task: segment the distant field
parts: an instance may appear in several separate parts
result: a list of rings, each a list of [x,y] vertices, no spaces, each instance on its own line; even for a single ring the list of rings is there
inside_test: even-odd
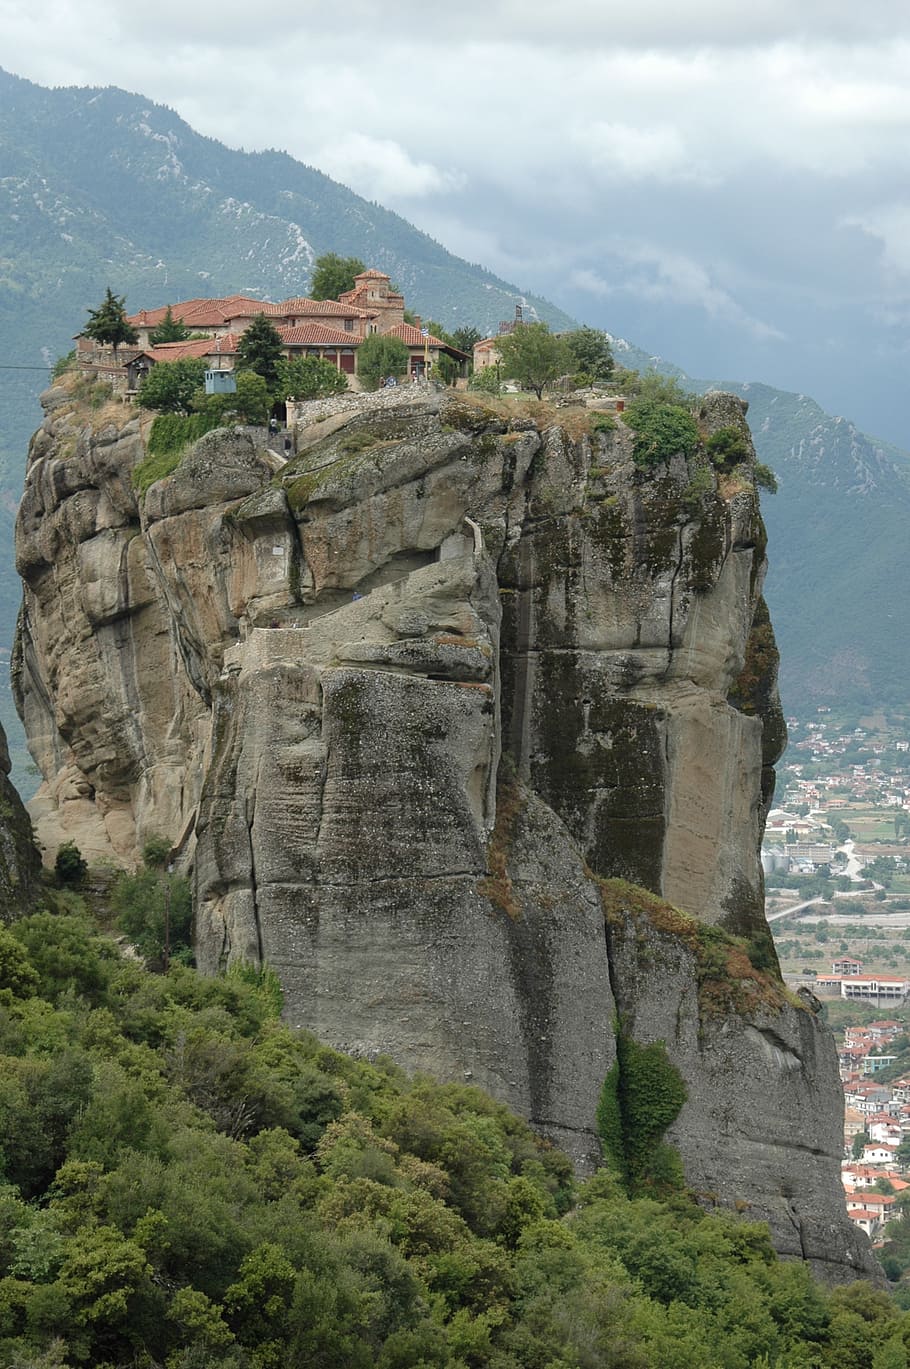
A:
[[[896,837],[893,815],[890,810],[878,808],[869,805],[839,810],[833,816],[839,817],[848,825],[855,840],[859,842],[894,842]]]

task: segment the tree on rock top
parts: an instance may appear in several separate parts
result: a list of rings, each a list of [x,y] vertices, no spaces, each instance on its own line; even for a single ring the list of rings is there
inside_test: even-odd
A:
[[[139,402],[142,407],[162,412],[187,413],[191,411],[195,394],[204,384],[206,365],[202,358],[182,358],[178,360],[156,363],[143,379],[139,388]]]
[[[335,253],[331,252],[320,256],[315,260],[311,281],[311,297],[316,300],[337,300],[341,294],[354,288],[356,276],[366,269],[364,263],[356,257],[344,258]]]
[[[342,393],[347,390],[347,377],[330,362],[316,356],[304,356],[282,361],[279,370],[278,396],[283,399],[309,400],[327,395]]]
[[[399,378],[407,372],[410,354],[406,344],[399,338],[386,334],[377,333],[367,337],[361,345],[358,352],[358,374],[363,385],[368,390],[376,390],[384,379],[390,377]]]
[[[573,356],[576,370],[596,381],[604,381],[612,376],[614,369],[614,361],[608,337],[603,331],[584,326],[566,334],[564,340]]]
[[[498,344],[502,357],[503,373],[506,377],[517,380],[523,389],[532,390],[539,400],[544,389],[560,376],[575,370],[575,361],[565,342],[551,333],[546,323],[518,324],[512,333],[503,337]]]
[[[89,319],[83,330],[83,334],[102,344],[108,343],[112,345],[115,357],[119,346],[123,343],[134,344],[138,342],[138,333],[127,320],[125,309],[125,296],[116,297],[108,286],[104,300],[98,309],[88,309]]]
[[[283,357],[283,343],[280,335],[264,314],[257,314],[239,339],[237,346],[239,367],[255,372],[265,380],[269,389],[273,389],[279,381],[280,367]]]

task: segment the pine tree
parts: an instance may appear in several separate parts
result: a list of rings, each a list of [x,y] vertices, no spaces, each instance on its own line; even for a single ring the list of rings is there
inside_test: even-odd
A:
[[[181,322],[173,317],[171,306],[168,304],[163,321],[151,333],[149,338],[151,345],[155,346],[168,343],[185,341],[189,336],[189,329]]]
[[[83,330],[85,335],[100,343],[111,343],[115,358],[120,344],[125,343],[134,344],[138,342],[138,334],[127,319],[125,311],[125,296],[115,296],[108,286],[104,300],[98,309],[88,309],[89,320]]]
[[[253,371],[262,376],[269,388],[273,389],[278,383],[280,374],[280,365],[283,359],[283,343],[279,333],[263,314],[257,314],[239,340],[237,347],[240,368]]]

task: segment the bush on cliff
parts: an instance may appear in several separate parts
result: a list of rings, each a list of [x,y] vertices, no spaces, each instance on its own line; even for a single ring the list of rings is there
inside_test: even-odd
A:
[[[747,459],[750,454],[749,444],[745,436],[737,427],[726,425],[709,435],[705,443],[706,452],[714,465],[720,468],[729,468]]]
[[[677,404],[670,404],[647,398],[639,398],[627,407],[623,416],[625,423],[634,430],[633,457],[636,465],[648,469],[667,461],[675,455],[690,456],[695,452],[699,440],[696,422],[689,410]]]
[[[143,494],[157,481],[172,473],[180,463],[181,454],[190,445],[221,422],[220,415],[208,412],[181,414],[168,412],[158,414],[152,424],[147,442],[147,456],[132,470],[131,481],[138,493]]]
[[[76,885],[81,884],[87,872],[87,864],[74,841],[66,841],[59,847],[55,859],[55,872],[59,880],[65,884]]]
[[[172,959],[192,964],[192,906],[190,886],[187,879],[148,864],[144,869],[134,874],[123,874],[112,889],[111,904],[118,926],[143,957],[154,965],[168,965]]]

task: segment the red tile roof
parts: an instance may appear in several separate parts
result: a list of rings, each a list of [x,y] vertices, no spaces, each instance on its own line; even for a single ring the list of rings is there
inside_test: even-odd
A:
[[[263,314],[268,317],[282,317],[284,312],[281,305],[237,295],[216,302],[227,318],[242,317],[254,317],[259,314]]]
[[[283,301],[279,307],[283,315],[289,317],[308,314],[366,318],[375,318],[378,311],[361,308],[355,305],[332,300],[320,301],[303,297],[296,297]]]
[[[197,358],[220,354],[232,355],[236,352],[237,334],[228,334],[217,338],[204,338],[164,344],[146,349],[144,354],[152,358],[156,363],[188,358]]]
[[[424,337],[421,332],[420,328],[406,322],[402,322],[389,329],[387,335],[397,337],[404,341],[408,346],[422,346],[427,345],[438,348],[446,346],[444,342],[432,335]]]
[[[170,306],[173,319],[190,328],[220,327],[225,325],[233,318],[252,317],[261,312],[268,316],[283,316],[281,306],[239,295],[227,297],[215,299],[201,298],[174,303]],[[151,310],[143,310],[127,319],[135,327],[157,327],[165,320],[167,305]]]
[[[451,346],[433,335],[423,336],[420,328],[408,323],[403,323],[393,326],[385,335],[398,337],[410,347],[421,347],[428,346],[432,348],[443,349],[458,356],[467,357],[467,354]]]
[[[151,310],[142,310],[132,316],[128,316],[128,322],[137,327],[149,326],[153,328],[158,326],[164,320],[167,310],[167,305]],[[181,310],[194,309],[212,302],[203,298],[198,298],[171,306],[172,316],[179,321],[181,316],[176,311]]]
[[[288,346],[342,346],[352,348],[359,346],[363,339],[356,334],[317,323],[309,323],[293,327],[287,326],[277,328],[282,340]]]

